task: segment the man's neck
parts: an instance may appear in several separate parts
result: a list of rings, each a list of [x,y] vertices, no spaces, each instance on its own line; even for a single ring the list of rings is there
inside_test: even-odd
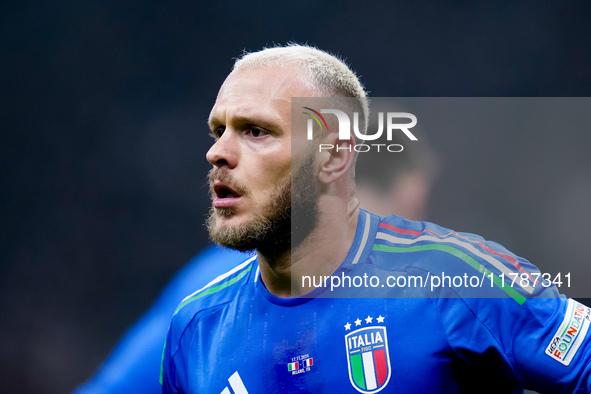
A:
[[[262,281],[270,293],[277,296],[287,298],[303,295],[314,289],[303,287],[301,278],[304,276],[317,277],[329,276],[336,271],[346,257],[354,240],[359,214],[359,204],[356,196],[348,204],[341,201],[326,201],[324,206],[319,206],[321,213],[316,227],[306,238],[302,243],[293,250],[288,250],[278,255],[270,256],[259,250],[258,257]]]

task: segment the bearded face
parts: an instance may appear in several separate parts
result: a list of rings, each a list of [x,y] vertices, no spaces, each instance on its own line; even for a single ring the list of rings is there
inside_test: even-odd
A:
[[[251,212],[247,221],[239,225],[231,226],[223,226],[219,225],[219,219],[232,217],[235,213],[233,208],[211,208],[207,224],[211,239],[220,245],[241,251],[245,251],[257,249],[262,253],[276,255],[287,251],[292,247],[297,247],[310,233],[316,225],[318,213],[318,188],[313,176],[314,155],[309,155],[292,176],[293,182],[288,179],[283,183],[276,186],[272,193]],[[225,169],[215,168],[209,172],[210,185],[214,184],[215,180],[222,182],[238,194],[242,196],[249,196],[248,186],[238,183]],[[218,195],[211,186],[212,199]]]

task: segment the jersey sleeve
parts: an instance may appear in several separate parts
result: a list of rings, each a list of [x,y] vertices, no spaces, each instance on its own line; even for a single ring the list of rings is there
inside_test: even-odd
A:
[[[432,298],[444,325],[451,346],[460,357],[480,371],[492,371],[484,374],[482,384],[487,384],[486,379],[507,379],[525,388],[545,393],[591,393],[591,335],[588,331],[591,320],[591,311],[587,306],[561,295],[554,284],[542,278],[538,269],[526,260],[512,254],[497,244],[491,242],[479,243],[479,249],[494,257],[496,262],[504,266],[492,266],[484,259],[477,260],[485,269],[485,277],[491,279],[486,292],[478,293],[473,290],[460,287],[441,291]],[[501,273],[504,269],[516,272],[516,282]]]
[[[173,317],[170,324],[162,352],[162,359],[160,377],[160,382],[163,393],[181,393],[186,392],[188,375],[187,374],[187,367],[186,356],[183,352],[183,344],[181,341],[191,341],[186,339],[191,335],[186,335],[190,328],[188,327],[195,316],[192,311],[179,310]],[[188,346],[188,342],[184,342],[184,346]]]
[[[234,267],[246,259],[250,255],[216,246],[210,246],[190,260],[166,287],[148,311],[130,328],[98,370],[89,380],[74,391],[75,394],[102,394],[132,392],[140,392],[144,394],[153,394],[161,392],[161,386],[158,382],[158,378],[161,367],[163,345],[171,317],[181,300],[213,279]]]
[[[173,347],[174,341],[172,333],[172,327],[170,327],[164,346],[162,356],[162,361],[160,377],[160,382],[162,386],[162,393],[179,393],[179,382],[177,382],[177,373],[173,355],[174,355]]]

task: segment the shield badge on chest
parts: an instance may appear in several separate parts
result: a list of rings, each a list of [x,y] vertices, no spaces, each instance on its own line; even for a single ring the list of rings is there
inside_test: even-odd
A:
[[[362,328],[345,335],[347,356],[349,375],[351,383],[355,389],[362,393],[375,393],[380,391],[388,384],[391,374],[390,360],[388,346],[386,327],[374,326]]]

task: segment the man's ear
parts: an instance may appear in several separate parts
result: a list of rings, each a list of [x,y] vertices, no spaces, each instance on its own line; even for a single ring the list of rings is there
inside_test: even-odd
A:
[[[319,154],[319,173],[318,178],[321,183],[329,184],[335,181],[344,175],[346,175],[353,163],[355,154],[355,141],[353,135],[347,140],[340,140],[337,133],[332,133],[322,140],[325,144],[332,145],[332,149],[323,149]]]

